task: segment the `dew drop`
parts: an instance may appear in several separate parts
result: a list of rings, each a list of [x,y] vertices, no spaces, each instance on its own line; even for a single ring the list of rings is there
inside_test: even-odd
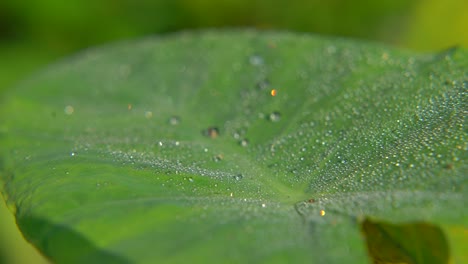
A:
[[[203,135],[204,135],[211,138],[217,138],[219,135],[219,129],[216,127],[211,127],[207,128],[207,129],[203,131]]]
[[[243,175],[241,174],[237,174],[234,178],[236,179],[234,180],[239,180],[243,179]]]
[[[274,122],[278,122],[280,120],[281,116],[281,114],[279,112],[275,111],[276,112],[272,112],[269,116],[269,120],[273,121]]]
[[[148,119],[152,118],[153,114],[151,111],[146,111],[145,113],[145,117]]]
[[[389,54],[387,52],[383,52],[381,56],[381,57],[383,61],[387,61],[389,58]]]
[[[254,66],[259,66],[264,64],[264,60],[261,56],[257,55],[253,55],[249,58],[249,62]]]
[[[72,115],[74,112],[74,107],[70,105],[67,105],[64,110],[65,114],[68,115]]]
[[[169,118],[169,124],[174,126],[179,124],[180,122],[180,118],[177,116],[173,116]]]
[[[236,132],[233,133],[233,138],[236,139],[240,139],[241,136],[240,133]]]
[[[213,161],[215,162],[219,162],[223,160],[223,158],[224,158],[222,154],[218,154],[218,155],[213,156]]]
[[[243,147],[247,147],[249,143],[250,142],[246,139],[244,139],[240,141],[240,145]]]
[[[262,80],[257,83],[257,87],[259,90],[263,90],[267,89],[270,85],[270,83],[268,79],[264,79],[266,80]]]

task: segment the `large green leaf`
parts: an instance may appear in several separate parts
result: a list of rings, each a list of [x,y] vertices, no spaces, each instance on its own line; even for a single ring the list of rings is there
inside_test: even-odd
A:
[[[434,55],[418,55],[373,44],[284,33],[230,32],[183,33],[182,34],[123,43],[88,51],[54,65],[19,85],[4,97],[1,109],[1,163],[4,195],[15,208],[17,221],[25,236],[56,263],[89,262],[156,262],[288,262],[363,263],[369,259],[366,243],[383,240],[361,232],[361,219],[377,219],[363,222],[364,230],[387,230],[401,239],[408,230],[417,245],[432,244],[415,241],[420,226],[434,226],[434,238],[448,236],[449,246],[442,254],[456,260],[466,258],[458,245],[466,243],[467,214],[465,207],[467,178],[466,133],[468,52],[455,49]],[[405,259],[423,252],[432,252],[429,245],[415,252],[406,252]],[[461,230],[465,235],[452,236],[454,230]],[[392,240],[390,245],[408,244]],[[433,244],[445,247],[444,240]]]

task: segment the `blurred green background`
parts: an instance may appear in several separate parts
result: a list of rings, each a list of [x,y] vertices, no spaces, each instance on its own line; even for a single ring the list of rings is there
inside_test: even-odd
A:
[[[57,59],[85,48],[113,41],[155,34],[166,34],[183,30],[207,28],[256,28],[260,30],[285,30],[364,39],[422,52],[436,51],[455,46],[468,47],[468,0],[382,0],[378,1],[360,0],[181,0],[0,0],[0,93],[32,72]],[[1,200],[0,203],[0,263],[41,263],[45,261],[32,247],[23,240],[15,225],[13,217]]]

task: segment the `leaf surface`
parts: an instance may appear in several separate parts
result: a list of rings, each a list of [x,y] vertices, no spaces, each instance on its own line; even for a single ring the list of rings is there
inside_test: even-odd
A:
[[[161,260],[171,263],[192,262],[270,262],[365,263],[368,259],[366,240],[360,230],[360,220],[368,217],[395,224],[415,221],[466,229],[467,146],[465,121],[467,114],[467,51],[455,49],[438,54],[415,54],[373,44],[306,35],[233,31],[188,33],[121,43],[87,51],[53,65],[22,83],[3,96],[0,142],[3,193],[15,207],[17,221],[25,236],[56,263],[113,261],[146,263]]]

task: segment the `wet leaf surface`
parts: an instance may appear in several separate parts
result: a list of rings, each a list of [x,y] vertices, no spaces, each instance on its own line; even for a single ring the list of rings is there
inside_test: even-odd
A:
[[[183,33],[167,37],[125,42],[87,51],[53,65],[20,84],[3,97],[0,126],[1,176],[4,196],[16,209],[17,220],[26,237],[56,263],[89,261],[150,262],[161,260],[168,262],[269,262],[366,263],[369,258],[358,219],[369,217],[387,223],[423,222],[435,226],[466,228],[467,145],[465,120],[467,115],[467,51],[454,49],[437,54],[415,54],[373,44],[296,34],[245,32]],[[83,248],[78,255],[73,248]]]

